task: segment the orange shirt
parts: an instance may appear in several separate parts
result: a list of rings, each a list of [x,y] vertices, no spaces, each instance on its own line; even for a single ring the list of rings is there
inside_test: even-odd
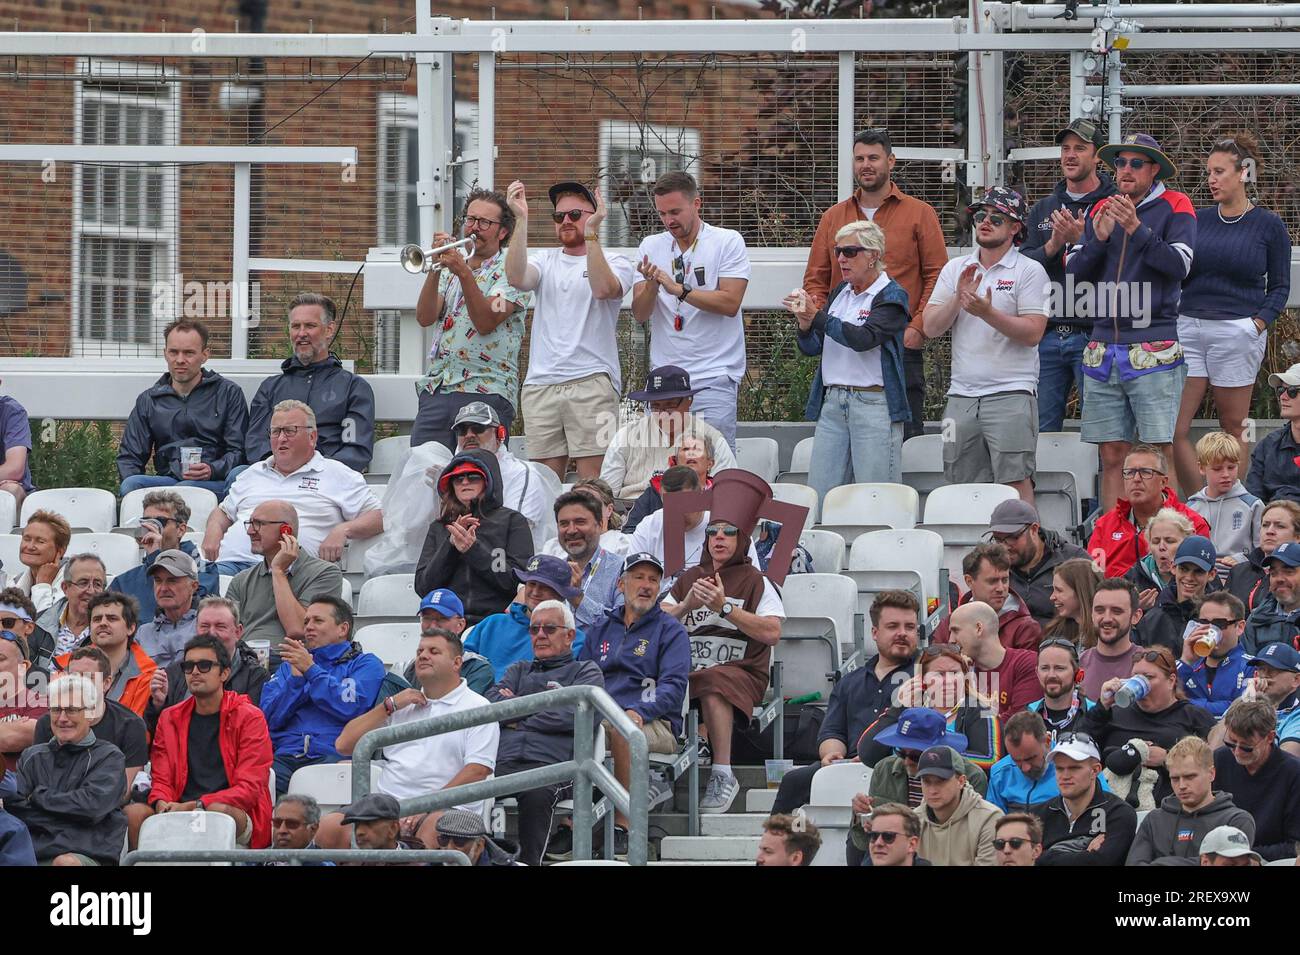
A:
[[[156,662],[132,639],[131,652],[139,673],[128,678],[122,687],[121,694],[116,701],[131,710],[143,719],[150,697],[150,684],[154,673],[158,668]],[[66,670],[71,656],[70,651],[55,658],[54,663],[59,670]],[[111,698],[113,692],[111,688],[109,694]]]

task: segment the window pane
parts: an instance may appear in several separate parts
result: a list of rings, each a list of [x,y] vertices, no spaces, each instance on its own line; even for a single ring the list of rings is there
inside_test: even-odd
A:
[[[106,103],[103,106],[103,131],[101,143],[110,144],[120,144],[122,140],[121,119],[118,107],[112,104]]]
[[[89,304],[89,318],[86,329],[88,337],[101,340],[106,337],[107,325],[106,321],[107,305],[106,288],[100,282],[87,283],[89,287],[89,293],[86,297]]]
[[[92,100],[84,100],[82,104],[82,143],[96,144],[100,142],[99,137],[101,133],[99,121],[99,104]]]
[[[123,342],[127,341],[128,317],[128,291],[125,286],[119,285],[112,286],[111,291],[112,308],[109,339],[115,342]]]
[[[126,144],[138,145],[144,143],[143,128],[143,112],[138,106],[125,106],[125,119],[124,140]]]
[[[162,110],[150,110],[148,114],[148,131],[147,140],[150,145],[162,145],[164,142],[164,114]]]
[[[137,227],[140,225],[141,193],[141,171],[139,167],[129,166],[122,170],[124,186],[124,194],[122,199],[123,211],[123,221],[125,225]]]
[[[146,223],[148,228],[155,229],[162,229],[164,199],[163,195],[164,183],[164,174],[160,171],[150,171],[146,178],[146,187],[147,191],[145,199],[146,209]]]
[[[134,291],[134,310],[135,330],[134,341],[139,344],[147,344],[151,341],[153,332],[153,319],[151,311],[151,291],[149,286],[137,287]]]

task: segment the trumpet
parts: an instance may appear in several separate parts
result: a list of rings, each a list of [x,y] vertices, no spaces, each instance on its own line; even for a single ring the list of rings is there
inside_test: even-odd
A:
[[[422,249],[420,245],[414,244],[407,245],[402,248],[399,255],[399,260],[403,268],[410,273],[417,274],[427,271],[433,271],[440,267],[437,261],[438,256],[444,252],[464,246],[472,252],[476,241],[472,235],[462,239],[448,243],[442,246],[429,249]]]

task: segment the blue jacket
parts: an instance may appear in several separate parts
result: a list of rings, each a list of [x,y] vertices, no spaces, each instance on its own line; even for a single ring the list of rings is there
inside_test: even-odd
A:
[[[827,310],[837,297],[850,286],[844,282],[832,289],[827,298],[827,306],[817,312],[807,333],[800,332],[797,339],[799,350],[806,355],[821,355],[826,335],[838,343],[859,352],[880,348],[885,391],[891,422],[909,422],[911,415],[907,398],[902,353],[903,332],[907,326],[909,315],[908,295],[898,283],[892,280],[873,298],[870,319],[862,326],[846,325],[838,318],[830,315]],[[812,383],[805,414],[806,420],[817,421],[825,398],[820,363]]]
[[[317,419],[318,440],[317,449],[325,457],[338,461],[359,472],[364,471],[371,461],[374,440],[375,402],[372,387],[365,379],[346,370],[336,356],[331,354],[325,359],[311,365],[303,365],[295,355],[282,362],[282,374],[269,377],[262,382],[251,404],[245,446],[248,462],[262,461],[270,455],[270,421],[275,404],[288,399],[301,400],[311,407]]]
[[[635,711],[647,722],[658,719],[667,719],[675,735],[680,737],[682,730],[682,712],[691,664],[690,639],[683,625],[656,605],[628,629],[624,625],[624,607],[614,608],[593,627],[578,659],[595,661],[604,673],[605,690],[622,707]]]
[[[182,397],[173,389],[170,373],[164,374],[152,387],[139,395],[125,426],[117,459],[118,472],[122,479],[143,473],[152,455],[157,474],[182,480],[179,451],[182,446],[199,446],[203,449],[202,461],[212,467],[212,480],[226,480],[231,470],[244,463],[244,444],[249,425],[247,404],[242,389],[234,382],[205,368],[197,385],[188,396]],[[265,439],[269,445],[269,432]]]
[[[142,623],[152,620],[157,611],[152,583],[148,570],[162,549],[146,554],[140,565],[113,577],[108,590],[130,594],[137,599],[140,609],[139,619]],[[220,594],[220,580],[214,564],[204,560],[196,545],[190,541],[181,541],[180,549],[191,556],[199,569],[199,589],[194,601],[194,605],[207,596],[214,596]]]
[[[262,690],[260,706],[267,719],[275,755],[305,755],[323,758],[327,763],[342,759],[335,747],[336,739],[345,725],[374,706],[385,675],[384,665],[376,655],[361,651],[352,641],[321,647],[311,651],[314,663],[302,677],[293,675],[291,665],[283,662]]]
[[[1207,686],[1207,667],[1203,658],[1190,666],[1179,659],[1177,665],[1177,674],[1183,685],[1187,697],[1190,702],[1205,709],[1216,717],[1222,717],[1232,702],[1241,695],[1254,673],[1254,667],[1248,663],[1249,656],[1239,643],[1220,663],[1216,671],[1212,687]]]
[[[1300,444],[1295,439],[1289,422],[1284,422],[1282,426],[1264,437],[1255,447],[1252,453],[1249,471],[1244,483],[1248,492],[1268,503],[1278,500],[1300,501]]]
[[[27,828],[23,822],[0,808],[0,868],[9,867],[28,866],[33,867],[37,865],[33,844]]]
[[[474,626],[464,642],[464,649],[484,657],[492,664],[494,684],[501,681],[510,665],[518,661],[529,661],[533,659],[531,639],[528,632],[529,612],[525,605],[513,601],[505,613],[494,614],[485,618]],[[585,635],[583,630],[577,628],[572,650],[576,658],[583,646]]]
[[[1294,646],[1293,642],[1300,631],[1300,610],[1289,613],[1282,611],[1275,597],[1270,591],[1249,615],[1244,633],[1240,644],[1245,653],[1252,656],[1258,653],[1269,643],[1282,642]]]
[[[1005,813],[1026,811],[1029,806],[1045,802],[1059,795],[1053,759],[1047,759],[1044,773],[1039,779],[1033,780],[1023,773],[1009,754],[996,761],[989,772],[989,782],[985,798]]]

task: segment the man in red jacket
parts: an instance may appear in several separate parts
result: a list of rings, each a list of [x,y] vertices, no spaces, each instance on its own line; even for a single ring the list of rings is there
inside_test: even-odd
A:
[[[181,667],[192,697],[161,712],[151,754],[153,786],[147,802],[154,812],[208,811],[224,813],[235,820],[238,845],[257,849],[269,846],[271,805],[269,781],[273,755],[266,718],[246,696],[223,689],[232,663],[224,645],[215,637],[200,634],[186,644]]]
[[[1180,502],[1168,483],[1166,459],[1161,451],[1152,445],[1141,444],[1134,447],[1124,459],[1122,475],[1125,496],[1118,500],[1115,507],[1098,519],[1088,545],[1089,556],[1101,567],[1105,577],[1121,577],[1148,552],[1148,545],[1142,533],[1150,519],[1162,508],[1171,508],[1191,521],[1198,535],[1210,537],[1210,527],[1203,517]]]
[[[1031,614],[1027,603],[1010,586],[1011,557],[1004,545],[993,541],[978,545],[963,558],[963,574],[968,591],[958,602],[958,607],[977,601],[989,605],[998,615],[999,638],[1004,648],[1036,651],[1042,636],[1041,627]],[[933,643],[948,642],[949,622],[946,617],[937,629]]]

